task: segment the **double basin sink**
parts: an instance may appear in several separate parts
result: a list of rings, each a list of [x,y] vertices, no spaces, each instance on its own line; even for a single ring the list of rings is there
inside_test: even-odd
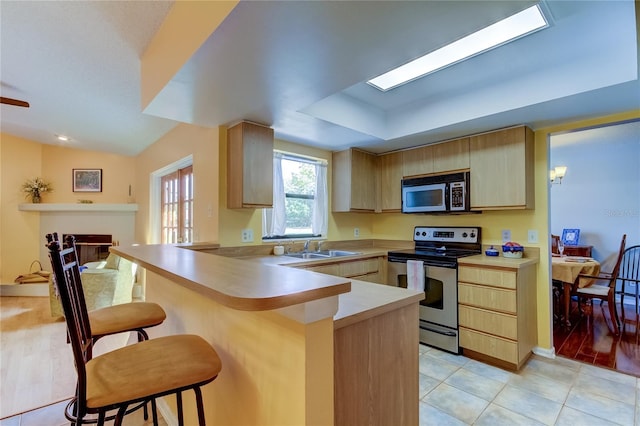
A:
[[[325,251],[313,252],[302,252],[285,254],[287,255],[285,256],[298,258],[303,259],[321,259],[339,257],[357,255],[362,253],[357,252],[340,250],[323,250]]]

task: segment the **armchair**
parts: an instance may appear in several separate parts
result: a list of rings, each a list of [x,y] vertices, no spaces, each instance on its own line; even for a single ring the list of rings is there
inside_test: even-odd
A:
[[[110,254],[105,261],[87,263],[81,272],[83,286],[87,307],[89,311],[109,306],[131,302],[136,270],[137,265],[114,254]],[[52,280],[53,273],[49,281],[50,308],[52,317],[63,317],[62,307],[56,293]]]

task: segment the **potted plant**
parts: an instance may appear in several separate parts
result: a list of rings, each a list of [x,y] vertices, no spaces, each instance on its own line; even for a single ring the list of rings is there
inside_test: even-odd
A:
[[[27,180],[22,186],[22,190],[26,193],[25,198],[30,198],[32,203],[40,203],[42,194],[46,192],[52,192],[53,189],[51,184],[38,177],[31,180]]]

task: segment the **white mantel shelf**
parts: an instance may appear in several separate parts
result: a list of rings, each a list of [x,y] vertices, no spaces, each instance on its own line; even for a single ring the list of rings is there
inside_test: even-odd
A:
[[[23,211],[54,212],[135,212],[139,209],[137,204],[119,204],[97,203],[24,203],[18,205],[18,210]]]

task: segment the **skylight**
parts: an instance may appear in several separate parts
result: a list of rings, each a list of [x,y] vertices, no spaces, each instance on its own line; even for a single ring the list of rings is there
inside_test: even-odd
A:
[[[458,40],[366,82],[382,91],[387,91],[409,82],[507,43],[545,28],[549,26],[539,5],[535,5]]]

